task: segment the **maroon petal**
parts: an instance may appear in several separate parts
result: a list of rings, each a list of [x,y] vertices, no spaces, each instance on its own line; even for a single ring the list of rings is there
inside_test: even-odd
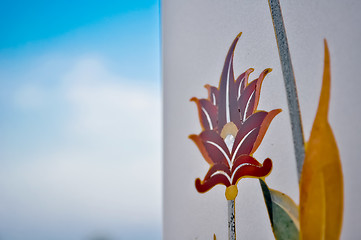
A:
[[[203,181],[204,181],[212,177],[213,174],[217,174],[217,172],[221,172],[228,175],[229,178],[231,178],[231,174],[232,176],[230,169],[229,170],[228,166],[225,165],[221,163],[220,164],[216,164],[211,167],[207,173]]]
[[[255,143],[254,144],[252,151],[251,150],[250,154],[253,154],[259,146],[261,143],[271,122],[275,116],[279,114],[282,110],[280,109],[276,109],[267,113],[261,124],[260,130]],[[248,118],[251,119],[251,118],[252,117]]]
[[[238,41],[241,34],[241,32],[235,39],[232,44],[230,48],[226,57],[225,62],[221,76],[220,84],[219,89],[219,94],[218,117],[218,129],[221,130],[225,124],[232,121],[237,125],[240,121],[239,114],[237,106],[237,92],[235,86],[234,76],[233,69],[233,55],[235,47]]]
[[[197,106],[198,110],[198,113],[201,125],[204,131],[205,130],[212,130],[216,128],[217,128],[217,109],[209,100],[205,99],[199,99],[194,97],[190,100],[195,102]]]
[[[216,174],[218,175],[214,175],[208,179],[201,181],[198,177],[195,182],[195,186],[198,192],[203,193],[209,190],[218,184],[222,184],[226,186],[227,187],[231,185],[231,184],[227,176],[220,174]]]
[[[237,100],[239,99],[246,86],[248,85],[248,80],[250,73],[251,73],[255,70],[252,68],[250,68],[243,73],[236,79],[236,83],[235,85],[237,92]]]
[[[241,155],[245,155],[243,154],[249,155],[251,152],[256,141],[260,128],[261,127],[258,127],[251,130],[251,131],[240,140],[236,146],[235,145],[232,147],[235,147],[234,153],[232,155],[231,162],[233,162]]]
[[[261,164],[257,164],[245,163],[238,166],[233,173],[232,178],[232,185],[236,185],[239,179],[245,177],[264,177],[268,175],[271,172],[272,168],[272,163],[271,159],[267,158],[267,160],[266,158],[261,166]],[[239,156],[242,157],[244,156]]]
[[[271,68],[267,68],[262,72],[257,80],[257,83],[255,95],[255,100],[254,105],[251,105],[251,106],[253,109],[252,113],[253,112],[255,112],[257,108],[259,101],[260,94],[261,88],[263,81],[267,74],[271,72],[272,70]]]
[[[258,133],[255,129],[260,127],[268,113],[264,111],[260,111],[253,114],[242,124],[235,138],[235,141],[232,149],[232,153],[233,159],[236,159],[239,155],[243,154],[247,154],[248,150],[250,152],[252,149],[257,137],[255,134]],[[253,137],[249,137],[252,134]],[[244,147],[240,145],[245,145]],[[251,131],[255,132],[251,133]],[[247,140],[245,137],[247,136]]]
[[[223,139],[219,136],[217,132],[213,130],[211,131],[204,131],[199,135],[202,140],[203,145],[208,155],[215,164],[218,163],[222,163],[229,167],[230,165],[231,157],[228,149]]]
[[[251,156],[247,155],[240,155],[234,162],[233,167],[232,165],[231,173],[234,174],[235,170],[240,166],[243,164],[243,165],[247,164],[248,165],[261,166],[261,165],[256,159]]]
[[[250,83],[248,84],[238,100],[238,106],[240,110],[240,112],[241,120],[244,121],[253,113],[256,111],[258,105],[261,88],[261,87],[263,80],[268,73],[272,70],[268,68],[263,71],[260,75],[258,79],[256,79]]]
[[[208,100],[215,106],[217,106],[218,102],[219,94],[219,90],[215,87],[207,84],[206,83],[205,88],[207,88],[208,92]]]
[[[246,114],[249,107],[249,102],[252,97],[255,93],[256,87],[256,81],[258,80],[254,80],[245,88],[240,97],[238,100],[238,108],[240,109],[240,113],[241,121],[243,122],[247,119]]]
[[[245,111],[245,116],[244,121],[248,119],[248,117],[252,115],[254,112],[253,106],[255,105],[256,97],[256,91],[254,91],[254,92],[251,96],[248,103],[248,106],[246,106]],[[257,87],[256,88],[257,90]]]

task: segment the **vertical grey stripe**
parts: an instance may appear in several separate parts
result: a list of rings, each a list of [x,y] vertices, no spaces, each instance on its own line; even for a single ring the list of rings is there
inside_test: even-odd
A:
[[[281,10],[279,0],[268,0],[272,17],[278,48],[283,75],[286,91],[291,123],[293,137],[295,156],[296,154],[297,170],[299,182],[301,176],[303,163],[305,154],[303,132],[301,118],[296,87],[295,79],[290,55],[286,33]]]
[[[236,236],[235,221],[235,200],[228,200],[228,230],[229,240],[236,240]]]

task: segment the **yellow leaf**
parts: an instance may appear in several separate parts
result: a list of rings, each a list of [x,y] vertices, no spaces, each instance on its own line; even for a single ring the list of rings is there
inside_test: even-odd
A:
[[[325,41],[325,51],[324,70],[322,87],[319,104],[315,119],[306,151],[300,185],[300,238],[306,240],[315,240],[326,239],[328,240],[339,239],[342,225],[343,205],[343,180],[341,164],[338,150],[336,142],[327,118],[329,105],[330,93],[330,62],[329,53],[326,40]]]

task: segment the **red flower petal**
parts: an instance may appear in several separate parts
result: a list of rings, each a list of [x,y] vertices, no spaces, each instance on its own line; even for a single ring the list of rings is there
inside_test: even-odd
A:
[[[245,149],[251,152],[251,151],[255,142],[257,138],[257,136],[250,138],[245,141],[245,136],[251,132],[253,130],[257,128],[260,128],[262,123],[267,115],[267,112],[263,111],[261,111],[251,115],[240,127],[238,132],[235,138],[235,140],[232,151],[232,155],[238,155],[233,157],[233,159],[235,159],[240,155],[246,153]],[[249,146],[245,147],[242,147],[243,149],[240,154],[238,154],[237,148],[239,150],[243,144]],[[257,133],[258,135],[258,131],[256,131]],[[250,140],[254,140],[253,142]]]
[[[229,167],[230,166],[231,156],[227,147],[224,141],[218,134],[216,131],[204,131],[199,135],[210,159],[215,163],[222,163]]]
[[[193,97],[190,101],[194,101],[197,105],[200,122],[203,129],[204,130],[212,130],[217,128],[217,109],[209,100],[205,99],[200,99]]]
[[[197,190],[202,193],[207,191],[217,184],[222,184],[226,186],[229,186],[231,181],[231,173],[228,167],[223,164],[216,164],[211,167],[207,173],[203,181],[202,181],[198,178],[195,183],[196,185]]]
[[[222,72],[221,77],[219,88],[219,93],[218,116],[218,129],[221,130],[225,124],[229,122],[234,122],[237,126],[240,121],[239,113],[237,106],[237,92],[235,87],[235,83],[233,69],[233,55],[235,47],[238,41],[241,34],[241,32],[235,39],[232,44],[228,52]]]
[[[262,72],[257,80],[257,83],[255,95],[255,101],[254,105],[250,105],[253,106],[253,111],[251,112],[255,112],[257,108],[259,101],[260,94],[261,88],[263,81],[267,74],[271,72],[272,70],[271,68],[267,68]]]
[[[260,75],[258,79],[253,80],[252,82],[248,84],[238,100],[238,106],[240,110],[241,121],[242,119],[243,123],[251,114],[255,112],[258,105],[261,87],[263,80],[268,73],[272,70],[268,68],[263,71]]]
[[[258,127],[254,128],[249,132],[242,138],[239,138],[240,140],[237,145],[234,145],[234,152],[232,155],[231,163],[232,162],[233,162],[241,155],[245,155],[243,154],[249,155],[251,152],[258,136],[258,135],[260,128],[261,127]]]
[[[235,170],[237,170],[237,168],[243,164],[245,164],[257,166],[261,166],[261,165],[256,159],[251,156],[247,155],[240,155],[235,161],[232,167],[231,174],[232,172],[231,178],[233,174],[234,175]]]
[[[232,174],[231,173],[230,169],[226,165],[222,164],[216,164],[212,166],[207,173],[203,181],[204,181],[212,177],[213,174],[217,174],[218,171],[219,173],[224,175],[224,174],[228,175],[229,179],[230,179]]]
[[[215,87],[207,84],[206,83],[205,88],[207,88],[208,92],[208,100],[215,106],[217,106],[218,102],[219,94],[219,90]]]
[[[276,109],[267,113],[267,115],[264,119],[261,125],[257,138],[255,142],[252,151],[251,150],[250,154],[253,154],[259,146],[261,143],[263,139],[270,124],[274,117],[282,111],[281,109]]]
[[[237,100],[239,99],[246,86],[248,85],[248,80],[250,73],[251,73],[255,70],[252,68],[250,68],[247,70],[239,76],[236,80],[235,86],[237,91]]]
[[[243,122],[247,119],[246,114],[248,109],[247,106],[249,106],[248,102],[249,102],[256,89],[256,79],[249,84],[247,86],[242,93],[239,99],[238,100],[238,107],[240,111],[240,117],[242,122]]]
[[[198,192],[202,193],[206,192],[218,184],[222,184],[226,186],[227,187],[231,185],[227,177],[223,175],[215,175],[215,176],[203,182],[198,178],[197,178],[195,182],[195,186]]]
[[[268,158],[264,160],[263,164],[256,165],[245,163],[243,166],[242,164],[238,166],[232,176],[232,185],[236,185],[239,179],[240,179],[244,177],[264,177],[268,175],[271,171],[272,169],[272,161]],[[243,156],[239,156],[242,157],[243,159]]]
[[[230,172],[228,168],[222,164],[218,164],[211,167],[203,181],[202,181],[198,178],[196,179],[195,184],[196,188],[198,192],[203,193],[209,190],[218,184],[222,184],[228,187],[228,186],[232,185],[230,183]],[[227,175],[221,174],[223,173],[215,174],[218,170],[225,173]]]

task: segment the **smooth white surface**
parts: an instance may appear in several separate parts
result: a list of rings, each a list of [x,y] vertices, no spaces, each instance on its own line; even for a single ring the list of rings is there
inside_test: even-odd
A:
[[[163,195],[164,239],[212,239],[214,232],[218,239],[227,239],[227,202],[224,194],[225,186],[218,185],[205,194],[200,194],[195,190],[194,181],[197,177],[203,179],[209,167],[194,143],[188,138],[188,134],[198,134],[201,129],[195,104],[188,101],[191,97],[206,98],[207,94],[204,84],[218,85],[225,57],[231,43],[239,32],[243,32],[235,51],[234,65],[236,77],[251,66],[256,70],[250,75],[250,80],[258,77],[262,70],[269,67],[274,70],[264,79],[258,109],[269,111],[278,108],[284,109],[272,122],[262,143],[254,155],[260,162],[269,156],[273,161],[273,171],[266,180],[269,186],[289,195],[298,203],[299,196],[295,161],[285,91],[271,17],[267,1],[230,1],[203,0],[191,1],[164,0],[162,5],[163,39],[164,141]],[[293,64],[301,109],[305,139],[308,139],[317,107],[322,78],[323,64],[323,38],[327,38],[331,54],[332,90],[329,119],[339,146],[344,174],[345,204],[342,239],[357,239],[361,236],[359,232],[361,192],[358,190],[361,179],[359,172],[361,167],[359,146],[361,141],[360,132],[361,108],[359,108],[361,84],[359,78],[361,48],[359,44],[361,40],[360,16],[361,2],[356,1],[332,2],[326,0],[316,2],[308,0],[301,3],[281,1],[282,8]],[[236,219],[237,239],[274,239],[259,183],[257,179],[243,179],[238,184],[239,193],[236,199]]]

